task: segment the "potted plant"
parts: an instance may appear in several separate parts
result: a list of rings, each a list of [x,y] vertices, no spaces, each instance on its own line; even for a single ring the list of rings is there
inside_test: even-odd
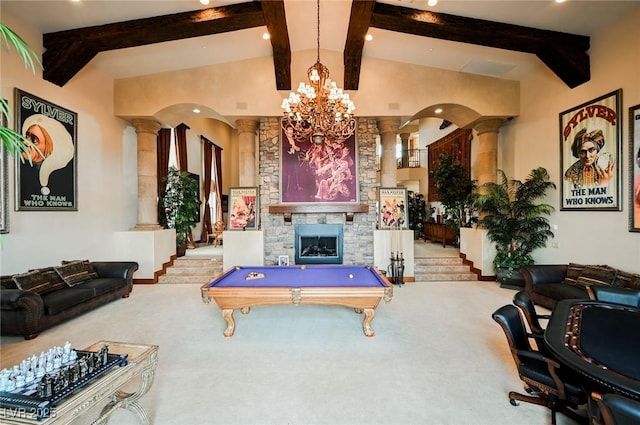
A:
[[[524,281],[519,273],[520,266],[533,264],[532,251],[545,246],[548,238],[553,236],[547,215],[555,210],[550,204],[535,202],[545,197],[548,189],[556,187],[555,183],[551,182],[547,170],[541,166],[532,170],[524,182],[516,179],[508,179],[502,170],[498,170],[499,183],[489,182],[481,186],[482,192],[476,199],[474,204],[480,214],[478,225],[488,230],[488,238],[496,245],[496,255],[493,262],[498,278],[502,286],[520,288],[524,286]]]
[[[456,236],[456,240],[459,241],[460,233],[460,227],[466,226],[473,221],[468,216],[468,212],[473,203],[475,197],[476,181],[469,179],[469,171],[465,168],[456,160],[447,154],[441,154],[438,167],[429,173],[440,196],[440,201],[444,209],[444,220],[445,224],[452,228]]]
[[[424,195],[412,191],[408,191],[409,213],[409,228],[414,231],[414,240],[419,239],[423,235],[426,210],[426,203],[424,199]]]
[[[192,227],[198,222],[198,216],[200,204],[198,189],[198,184],[187,172],[181,171],[171,166],[166,179],[166,187],[162,201],[165,213],[166,227],[176,229],[176,245],[178,249],[178,256],[184,255],[187,243],[190,239]]]

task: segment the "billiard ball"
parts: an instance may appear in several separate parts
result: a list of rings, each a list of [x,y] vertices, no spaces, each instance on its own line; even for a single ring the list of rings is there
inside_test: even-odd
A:
[[[353,274],[349,274],[349,278],[353,278]]]

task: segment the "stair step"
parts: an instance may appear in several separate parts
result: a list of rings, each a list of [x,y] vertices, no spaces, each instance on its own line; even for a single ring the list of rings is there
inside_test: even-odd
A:
[[[215,267],[173,267],[166,270],[166,275],[183,276],[208,276],[217,274],[219,269]]]
[[[175,259],[173,265],[166,269],[166,273],[158,277],[158,283],[181,284],[198,284],[203,285],[213,280],[222,273],[223,263],[221,256],[213,257],[184,256]]]
[[[199,276],[192,276],[167,275],[163,275],[158,278],[158,283],[184,284],[196,284],[203,285],[212,281],[215,277]]]
[[[436,273],[440,272],[453,273],[462,273],[469,272],[469,266],[461,264],[462,265],[421,265],[415,264],[414,269],[415,273]]]
[[[467,272],[469,273],[422,273],[420,274],[416,273],[415,278],[415,282],[426,281],[473,281],[477,280],[477,276],[473,273]]]
[[[417,265],[434,265],[455,264],[463,264],[463,260],[458,257],[423,257],[421,258],[415,258],[413,262]]]
[[[472,281],[477,280],[477,275],[471,272],[469,266],[463,263],[462,259],[458,257],[422,257],[414,259],[414,277],[416,282],[425,281]]]
[[[176,267],[202,266],[205,265],[218,265],[222,266],[223,261],[222,257],[180,257],[176,259],[175,258],[173,266]]]

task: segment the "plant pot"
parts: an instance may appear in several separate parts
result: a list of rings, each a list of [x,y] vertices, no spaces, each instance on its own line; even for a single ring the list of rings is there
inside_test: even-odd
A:
[[[497,281],[500,282],[502,288],[521,290],[524,289],[525,285],[524,279],[522,275],[519,270],[519,266],[514,266],[511,275],[509,276],[509,266],[500,266],[497,270]]]
[[[180,257],[185,256],[187,247],[187,244],[185,243],[181,244],[178,244],[176,247],[176,253],[177,257]]]

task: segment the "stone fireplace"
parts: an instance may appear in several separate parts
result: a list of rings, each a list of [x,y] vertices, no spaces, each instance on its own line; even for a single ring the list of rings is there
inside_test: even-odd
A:
[[[343,264],[343,226],[339,224],[296,224],[295,229],[294,243],[295,251],[295,264]]]
[[[260,227],[264,234],[264,265],[277,265],[279,255],[287,255],[298,264],[296,241],[300,243],[295,233],[297,225],[322,225],[339,226],[341,230],[339,264],[374,264],[373,232],[377,218],[375,204],[379,185],[376,181],[375,137],[378,133],[376,120],[372,118],[358,118],[357,152],[359,200],[357,207],[364,206],[364,210],[350,206],[340,208],[324,205],[306,205],[298,210],[274,211],[274,206],[280,206],[280,135],[281,129],[279,116],[260,119],[259,152]],[[302,258],[302,262],[318,258],[316,257]],[[320,259],[321,263],[327,263],[327,257]]]

